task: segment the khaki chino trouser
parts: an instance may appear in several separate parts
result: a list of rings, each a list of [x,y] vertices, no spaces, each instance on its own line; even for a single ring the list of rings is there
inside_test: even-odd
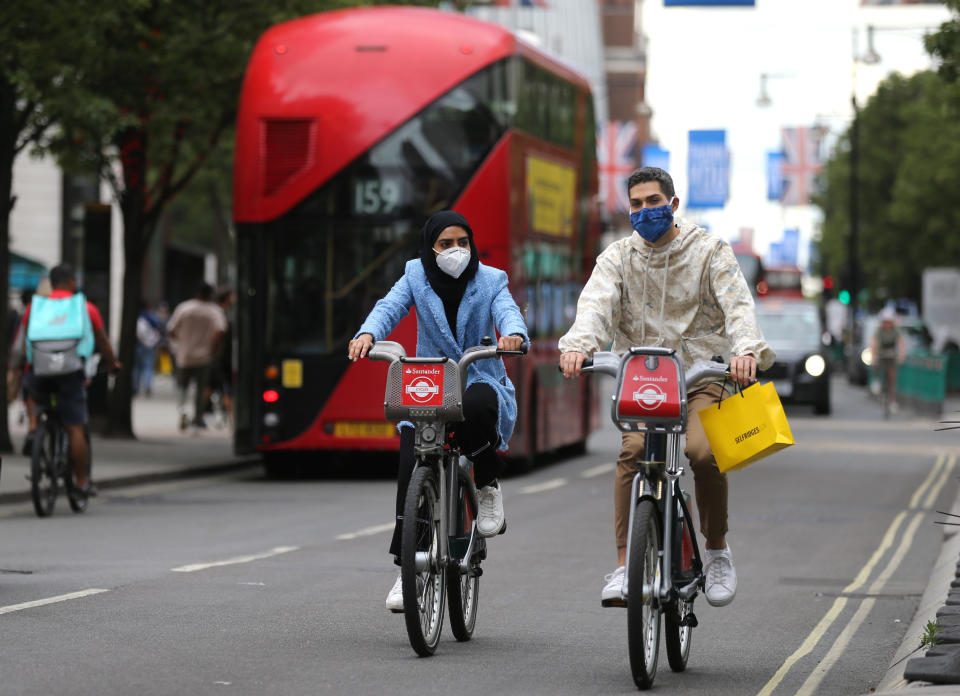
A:
[[[701,533],[709,540],[727,534],[728,488],[726,475],[720,473],[699,418],[698,412],[702,409],[718,403],[724,394],[722,385],[714,383],[698,389],[688,395],[687,410],[688,414],[685,453],[690,462],[694,474],[696,503],[699,511]],[[622,437],[622,447],[615,474],[615,523],[616,543],[618,548],[626,547],[627,542],[632,484],[637,471],[636,462],[643,456],[645,433],[623,432]]]

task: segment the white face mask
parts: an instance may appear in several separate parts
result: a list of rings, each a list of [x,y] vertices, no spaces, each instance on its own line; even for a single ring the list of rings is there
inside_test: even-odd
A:
[[[444,272],[454,278],[459,278],[468,266],[471,256],[471,252],[469,248],[459,247],[453,247],[440,252],[433,251],[438,254],[436,260],[439,268]]]

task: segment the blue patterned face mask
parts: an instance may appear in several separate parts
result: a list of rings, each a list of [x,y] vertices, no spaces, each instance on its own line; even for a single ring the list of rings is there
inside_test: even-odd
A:
[[[653,244],[662,238],[671,227],[673,223],[672,201],[664,206],[645,208],[630,214],[630,219],[633,229],[646,241]]]

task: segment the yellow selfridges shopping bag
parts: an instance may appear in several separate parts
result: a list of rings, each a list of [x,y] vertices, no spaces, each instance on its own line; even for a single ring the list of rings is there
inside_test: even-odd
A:
[[[794,440],[783,408],[772,382],[762,384],[756,383],[723,400],[718,405],[699,410],[699,416],[721,473],[742,468],[793,444]]]

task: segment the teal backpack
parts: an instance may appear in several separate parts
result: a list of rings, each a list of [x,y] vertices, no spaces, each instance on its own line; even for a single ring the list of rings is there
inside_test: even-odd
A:
[[[93,353],[94,345],[93,327],[90,320],[85,296],[81,293],[76,293],[69,298],[53,299],[37,295],[32,298],[26,337],[26,356],[36,376],[47,377],[65,375],[84,369],[84,360]]]

